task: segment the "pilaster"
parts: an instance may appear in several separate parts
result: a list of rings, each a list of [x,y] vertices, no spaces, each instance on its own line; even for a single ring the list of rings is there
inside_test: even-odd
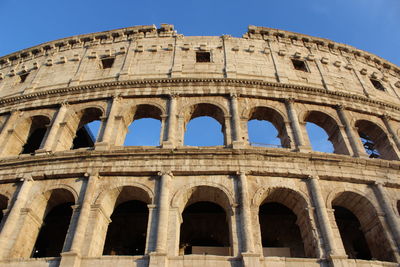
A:
[[[177,94],[171,94],[169,98],[168,120],[165,129],[167,133],[167,140],[163,141],[162,146],[164,148],[174,148],[177,146],[176,141],[177,116],[177,103],[179,95]]]
[[[10,249],[13,245],[17,238],[14,234],[19,226],[18,222],[21,215],[21,209],[25,206],[28,199],[29,193],[31,189],[34,182],[31,177],[21,178],[22,184],[21,184],[14,202],[12,205],[4,223],[0,235],[0,260],[6,258]]]
[[[47,153],[52,152],[56,145],[55,143],[61,141],[56,139],[57,135],[58,132],[60,128],[60,124],[64,121],[69,106],[67,102],[63,102],[65,103],[62,103],[56,115],[49,131],[46,139],[42,147],[34,153]]]

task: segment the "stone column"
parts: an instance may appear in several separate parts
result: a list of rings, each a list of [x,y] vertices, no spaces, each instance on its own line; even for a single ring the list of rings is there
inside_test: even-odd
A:
[[[159,172],[158,176],[160,176],[158,184],[158,198],[157,202],[158,212],[158,222],[156,232],[156,252],[161,253],[165,253],[166,251],[167,238],[168,228],[168,224],[169,202],[169,187],[170,181],[173,176],[171,172]]]
[[[82,254],[82,248],[84,240],[85,234],[87,228],[90,215],[91,207],[91,202],[93,199],[96,188],[98,178],[98,174],[91,175],[85,174],[85,177],[87,177],[86,186],[82,202],[78,208],[79,211],[77,223],[73,235],[71,247],[69,251],[62,253],[62,257],[60,266],[71,267],[69,266],[75,267],[80,266],[80,261]]]
[[[156,226],[156,242],[155,251],[150,253],[150,258],[149,265],[150,267],[167,266],[167,242],[168,230],[169,208],[169,187],[170,181],[173,176],[171,172],[159,172],[158,191],[157,207],[158,213],[158,218]]]
[[[248,188],[247,177],[245,172],[238,172],[239,183],[239,187],[238,185],[240,200],[240,207],[241,223],[242,225],[241,230],[241,234],[243,245],[243,250],[241,254],[243,259],[244,266],[255,266],[253,267],[259,266],[259,261],[260,255],[254,252],[254,245],[252,223],[250,207],[250,201],[248,193]]]
[[[386,193],[386,191],[382,183],[380,182],[375,182],[374,191],[381,206],[386,216],[387,221],[389,225],[398,248],[399,251],[400,249],[400,220],[398,219],[391,206],[390,201]]]
[[[248,187],[246,173],[244,172],[238,172],[239,184],[239,192],[241,204],[240,208],[242,223],[242,235],[244,248],[244,252],[254,252],[253,232],[252,229],[250,209],[250,202],[248,192]]]
[[[174,148],[176,145],[175,139],[176,132],[175,130],[177,126],[177,110],[176,110],[178,94],[171,94],[170,97],[169,101],[168,118],[168,122],[165,127],[167,132],[167,140],[163,142],[162,147],[165,148]]]
[[[388,115],[386,114],[382,116],[382,119],[389,133],[396,145],[399,150],[400,150],[400,140],[395,131],[391,123],[391,117]]]
[[[68,103],[64,102],[65,103],[62,103],[57,113],[49,131],[46,139],[44,145],[35,153],[47,153],[52,151],[55,146],[55,142],[57,142],[60,140],[56,140],[56,137],[61,124],[64,120],[69,106]]]
[[[322,233],[322,235],[325,245],[326,256],[329,257],[333,255],[335,256],[338,255],[338,250],[336,247],[334,235],[329,219],[329,218],[324,201],[319,183],[318,177],[310,175],[308,181],[308,185],[312,198],[315,208],[318,220],[319,225]]]
[[[115,137],[112,136],[113,132],[115,128],[115,119],[118,114],[121,100],[122,98],[118,96],[114,97],[113,96],[112,102],[110,102],[111,107],[109,112],[107,115],[107,119],[103,135],[98,137],[101,138],[101,142],[96,142],[95,146],[97,151],[97,149],[108,149],[110,145],[115,145]]]
[[[238,148],[243,147],[244,143],[243,143],[241,127],[241,122],[239,113],[238,96],[237,94],[232,94],[230,95],[230,99],[232,114],[232,120],[234,137],[232,142],[233,148]]]
[[[12,246],[16,238],[14,235],[14,231],[16,230],[18,220],[21,213],[21,210],[25,205],[28,199],[29,193],[34,182],[30,176],[29,178],[24,178],[20,181],[24,181],[20,187],[14,202],[9,210],[10,210],[5,219],[0,235],[0,260],[6,258],[8,254],[9,250]]]
[[[353,155],[356,157],[360,157],[362,156],[367,157],[366,152],[363,151],[359,146],[358,138],[355,135],[349,122],[345,111],[345,107],[339,104],[336,108],[337,111],[340,119],[342,123],[345,127],[346,133],[350,142],[351,147],[353,151]]]
[[[292,129],[293,127],[293,132],[296,146],[299,151],[305,144],[303,137],[296,110],[295,110],[293,105],[294,101],[294,99],[286,99],[285,102],[288,114],[289,120],[290,118]]]

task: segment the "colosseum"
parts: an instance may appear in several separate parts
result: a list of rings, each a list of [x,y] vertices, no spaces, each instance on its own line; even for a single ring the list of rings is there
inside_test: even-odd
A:
[[[0,254],[0,265],[6,267],[70,267],[136,266],[203,267],[276,266],[280,267],[347,266],[384,267],[400,265],[400,68],[377,56],[344,44],[296,33],[251,25],[241,39],[230,36],[183,36],[175,31],[173,25],[163,24],[159,27],[139,26],[71,37],[45,43],[0,58]],[[214,119],[221,125],[222,146],[188,146],[184,141],[187,125],[191,120],[205,116]],[[129,127],[134,121],[151,118],[160,122],[158,146],[132,146],[125,143]],[[276,129],[280,144],[276,146],[256,146],[249,139],[249,120],[268,121]],[[318,125],[326,132],[333,147],[332,154],[313,150],[306,123]],[[98,122],[98,133],[91,133],[88,124]]]

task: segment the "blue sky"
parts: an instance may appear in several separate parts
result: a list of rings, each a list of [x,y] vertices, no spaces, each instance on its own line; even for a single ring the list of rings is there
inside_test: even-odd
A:
[[[277,28],[330,39],[339,42],[354,46],[360,49],[376,54],[400,66],[400,0],[288,0],[270,1],[266,0],[194,1],[190,0],[182,1],[170,1],[146,0],[142,1],[124,0],[105,1],[101,0],[59,0],[55,1],[45,0],[0,0],[0,23],[1,27],[0,42],[0,56],[45,42],[69,36],[132,26],[167,23],[174,24],[177,31],[185,35],[208,35],[213,36],[227,34],[238,37],[245,33],[248,25],[253,25]]]

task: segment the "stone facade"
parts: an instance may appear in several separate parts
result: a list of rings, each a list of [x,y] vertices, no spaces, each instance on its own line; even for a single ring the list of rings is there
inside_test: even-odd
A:
[[[176,33],[172,25],[162,25],[159,29],[153,26],[140,26],[67,38],[43,44],[0,58],[0,207],[3,211],[0,236],[0,266],[13,266],[231,266],[399,266],[400,256],[400,69],[386,60],[353,47],[328,40],[280,30],[251,26],[243,38],[222,37],[186,37]],[[104,255],[108,229],[116,207],[130,201],[144,203],[148,214],[143,255]],[[227,235],[222,237],[227,244],[207,251],[199,245],[188,256],[181,241],[186,208],[199,202],[214,203],[225,216]],[[264,249],[263,225],[261,208],[271,203],[290,210],[281,227],[293,218],[299,230],[296,246],[271,245]],[[35,257],[39,233],[53,208],[68,204],[72,209],[59,257]],[[189,120],[201,116],[212,116],[222,125],[225,145],[213,147],[192,147],[184,145],[184,133]],[[153,118],[161,121],[160,147],[123,147],[129,123],[140,118]],[[357,219],[370,254],[369,260],[352,255],[343,237],[338,209],[344,209]],[[278,131],[282,147],[276,148],[251,146],[248,139],[247,122],[252,119],[271,121]],[[316,123],[326,131],[334,147],[334,154],[312,151],[305,126],[306,122]],[[84,123],[100,119],[101,125],[97,140],[92,146],[72,149],[77,132]],[[361,132],[367,134],[379,152],[379,158],[370,158],[359,136]],[[272,219],[280,221],[279,209]],[[32,140],[34,132],[40,140]]]

